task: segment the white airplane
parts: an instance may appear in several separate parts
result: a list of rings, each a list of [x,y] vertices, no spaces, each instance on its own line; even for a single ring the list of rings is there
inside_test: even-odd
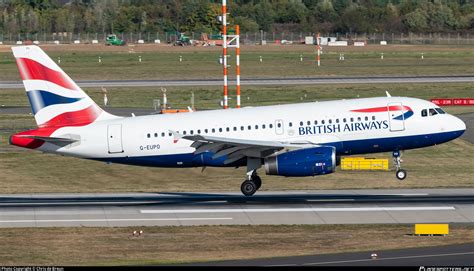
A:
[[[253,195],[260,187],[262,183],[256,171],[263,166],[267,175],[292,176],[312,176],[334,173],[338,157],[346,155],[386,152],[392,152],[397,170],[396,177],[403,181],[407,173],[401,168],[400,151],[441,144],[461,136],[466,128],[465,123],[456,117],[448,114],[431,102],[419,99],[403,97],[384,97],[266,106],[249,108],[201,111],[188,113],[124,117],[114,116],[104,111],[53,61],[38,46],[21,46],[12,48],[37,124],[37,129],[21,132],[10,137],[10,144],[44,152],[114,163],[158,167],[247,167],[246,179],[241,186],[242,193],[247,196]]]

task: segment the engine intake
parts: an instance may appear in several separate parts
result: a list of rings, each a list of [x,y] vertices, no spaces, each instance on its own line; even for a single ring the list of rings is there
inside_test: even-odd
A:
[[[273,156],[264,159],[264,166],[267,175],[292,176],[311,176],[329,174],[334,172],[336,167],[336,148],[329,146],[322,147],[310,148],[290,151]]]

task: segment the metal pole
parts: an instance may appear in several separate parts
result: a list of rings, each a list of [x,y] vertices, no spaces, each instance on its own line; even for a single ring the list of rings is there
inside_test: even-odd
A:
[[[222,0],[222,28],[223,36],[222,34],[223,40],[223,67],[224,87],[224,109],[228,109],[228,93],[227,62],[227,26],[226,28],[227,23],[226,12],[227,14],[226,1],[227,0]]]
[[[317,65],[319,68],[320,64],[320,53],[321,49],[320,44],[320,34],[318,31],[317,38],[317,42],[316,40],[317,48]]]
[[[236,107],[239,108],[240,108],[241,104],[240,99],[240,55],[240,29],[239,25],[235,25],[236,37],[237,35],[236,40],[236,87],[237,103]]]

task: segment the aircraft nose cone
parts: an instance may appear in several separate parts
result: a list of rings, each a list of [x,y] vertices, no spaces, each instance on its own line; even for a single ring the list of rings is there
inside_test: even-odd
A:
[[[457,130],[463,131],[463,133],[466,129],[467,128],[465,122],[459,118],[457,116],[456,118],[456,124],[455,124],[457,128]]]
[[[456,138],[461,136],[466,130],[466,125],[464,121],[457,117],[454,117],[453,115],[453,119],[451,123],[451,129],[455,134]]]

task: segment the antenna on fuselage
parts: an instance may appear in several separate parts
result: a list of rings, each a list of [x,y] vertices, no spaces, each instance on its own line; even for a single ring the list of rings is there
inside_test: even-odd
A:
[[[387,98],[388,97],[392,97],[388,91],[386,91]]]

